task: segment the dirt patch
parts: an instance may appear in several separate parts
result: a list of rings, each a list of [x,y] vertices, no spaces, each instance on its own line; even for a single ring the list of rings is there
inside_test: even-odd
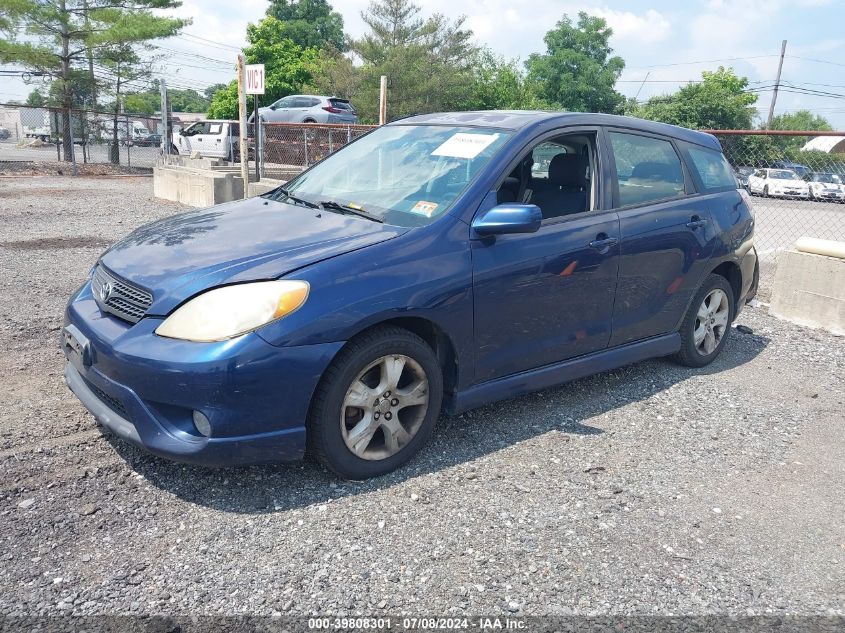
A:
[[[41,238],[26,240],[0,242],[0,246],[12,250],[35,250],[58,249],[85,248],[103,248],[108,246],[110,242],[100,237],[92,236],[79,236],[81,237],[62,238],[64,237]]]

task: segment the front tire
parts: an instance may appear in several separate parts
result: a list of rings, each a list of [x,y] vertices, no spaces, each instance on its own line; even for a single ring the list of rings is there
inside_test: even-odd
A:
[[[351,340],[341,351],[323,375],[313,398],[307,426],[308,451],[328,468],[342,478],[360,480],[385,474],[407,462],[424,446],[432,432],[441,407],[443,386],[441,369],[433,350],[418,336],[399,327],[385,326],[371,330]]]
[[[711,363],[720,353],[730,335],[732,321],[736,313],[733,289],[727,280],[720,275],[712,274],[707,277],[690,305],[682,323],[679,333],[681,337],[681,348],[673,358],[679,363],[691,367],[702,367]]]

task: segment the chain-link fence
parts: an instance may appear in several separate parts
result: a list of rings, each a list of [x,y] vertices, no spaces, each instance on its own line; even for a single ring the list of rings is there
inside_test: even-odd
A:
[[[0,105],[0,173],[50,173],[58,170],[64,173],[127,173],[150,172],[161,152],[161,118],[153,116],[86,110],[73,110],[67,115],[59,108]]]
[[[353,140],[372,130],[375,126],[365,125],[325,124],[307,123],[303,124],[285,123],[263,123],[260,142],[260,154],[263,158],[262,173],[265,177],[286,180]]]
[[[756,244],[762,258],[771,258],[803,236],[845,241],[845,137],[839,133],[813,133],[753,130],[710,130],[720,141],[741,185],[749,191],[756,220]],[[0,105],[0,173],[21,172],[39,165],[61,166],[63,173],[72,173],[71,157],[82,174],[88,166],[111,173],[150,171],[161,153],[161,122],[159,117],[74,110],[68,121],[58,109]],[[286,181],[351,141],[374,129],[371,125],[264,123],[257,140],[253,124],[249,124],[249,175]],[[184,156],[196,152],[208,157],[217,156],[208,147],[227,149],[219,156],[231,164],[239,160],[237,122],[231,121],[197,123],[210,126],[208,130],[192,129],[174,113],[174,150]],[[178,135],[179,129],[188,129],[188,135]],[[256,171],[255,157],[260,161]]]
[[[721,131],[710,130],[720,141],[728,160],[734,168],[739,182],[751,195],[751,203],[755,216],[755,243],[762,258],[771,258],[781,251],[789,248],[802,236],[845,241],[845,158],[845,137],[838,133],[816,133],[752,130]]]

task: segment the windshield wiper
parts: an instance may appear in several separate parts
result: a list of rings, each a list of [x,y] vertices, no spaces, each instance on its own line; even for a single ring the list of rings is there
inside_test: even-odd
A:
[[[358,216],[379,223],[384,223],[383,219],[375,215],[369,213],[363,210],[339,203],[335,201],[327,200],[329,201],[320,201],[319,206],[324,209]]]
[[[300,198],[293,195],[287,190],[283,188],[278,188],[275,193],[273,197],[274,201],[278,199],[276,194],[281,194],[293,202],[313,209],[319,209],[321,208],[319,204],[310,201],[303,198]]]

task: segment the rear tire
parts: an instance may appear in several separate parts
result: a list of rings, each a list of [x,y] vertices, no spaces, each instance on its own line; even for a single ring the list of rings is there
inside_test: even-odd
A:
[[[431,434],[440,412],[443,387],[442,372],[434,351],[417,335],[396,326],[382,326],[365,333],[351,340],[340,352],[325,372],[314,395],[307,424],[307,440],[309,453],[333,472],[345,479],[360,480],[385,474],[406,463],[424,446]]]
[[[733,289],[727,279],[719,275],[712,274],[707,277],[690,305],[679,330],[681,338],[681,348],[674,356],[674,360],[683,365],[691,367],[702,367],[708,365],[718,356],[730,336],[731,324],[736,313]]]

